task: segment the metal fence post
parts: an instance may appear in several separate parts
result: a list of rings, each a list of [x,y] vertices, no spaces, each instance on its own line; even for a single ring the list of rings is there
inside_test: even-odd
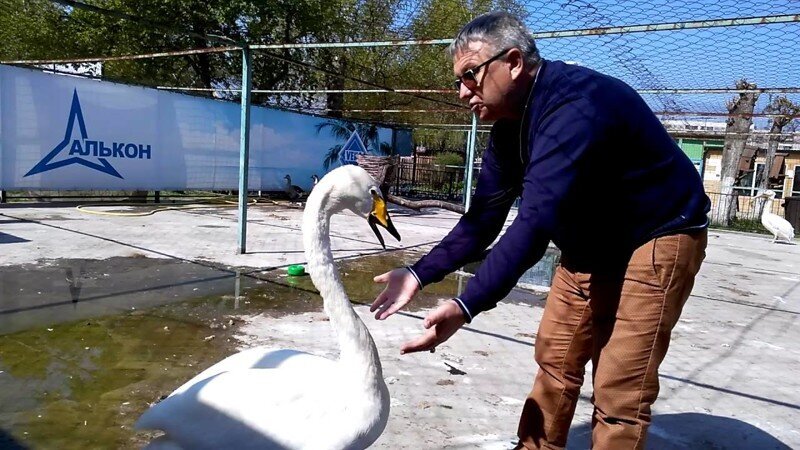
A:
[[[417,161],[417,154],[416,149],[415,147],[412,162],[412,169],[411,182],[412,186],[414,186],[416,182]]]
[[[448,185],[447,192],[445,198],[447,200],[451,199],[454,194],[454,180],[456,172],[452,172],[448,171],[447,174],[448,181]]]
[[[250,108],[251,80],[251,54],[248,45],[242,45],[242,82],[241,105],[240,140],[240,160],[239,189],[238,210],[239,220],[238,243],[237,254],[246,254],[247,209],[248,189],[249,155]]]
[[[472,187],[476,137],[477,131],[477,115],[473,113],[471,128],[468,137],[468,146],[466,166],[465,187],[464,206],[466,211],[468,211],[471,204]]]

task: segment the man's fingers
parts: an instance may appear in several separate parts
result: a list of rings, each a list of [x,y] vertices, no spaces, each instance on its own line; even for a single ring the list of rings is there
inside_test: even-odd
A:
[[[374,282],[379,283],[386,284],[389,280],[389,274],[392,272],[387,272],[380,275],[375,276],[373,279]]]
[[[377,318],[380,320],[386,319],[387,318],[398,311],[407,304],[406,300],[401,301],[399,300],[390,305],[385,305],[388,307],[379,313]]]
[[[436,343],[436,335],[434,330],[429,330],[421,336],[414,340],[405,343],[401,348],[401,354],[423,351],[429,351],[435,347]]]
[[[370,312],[373,312],[379,309],[388,299],[384,289],[384,291],[382,291],[371,305],[370,308]]]
[[[423,328],[429,329],[433,326],[438,324],[440,322],[445,318],[445,312],[441,307],[436,309],[429,313],[423,321]]]
[[[375,319],[380,320],[381,320],[385,317],[381,317],[387,309],[393,305],[393,302],[387,298],[381,304],[376,306],[375,309]]]

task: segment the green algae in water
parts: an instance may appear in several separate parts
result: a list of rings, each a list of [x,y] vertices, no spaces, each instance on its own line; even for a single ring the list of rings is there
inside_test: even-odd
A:
[[[0,337],[0,371],[0,426],[22,445],[38,448],[137,448],[144,442],[132,432],[133,423],[152,401],[169,392],[203,368],[232,353],[232,345],[225,335],[203,323],[196,323],[179,318],[152,314],[128,314],[54,326],[51,330],[32,330]],[[212,334],[216,334],[215,339],[204,339]]]
[[[239,316],[258,314],[280,315],[322,310],[321,298],[315,293],[308,277],[301,277],[296,288],[242,276],[234,295],[217,295],[181,301],[150,309],[131,311],[121,314],[52,325],[0,336],[0,447],[73,449],[98,448],[141,448],[155,433],[133,431],[134,422],[153,402],[166,395],[199,372],[236,351],[237,342],[233,337]]]

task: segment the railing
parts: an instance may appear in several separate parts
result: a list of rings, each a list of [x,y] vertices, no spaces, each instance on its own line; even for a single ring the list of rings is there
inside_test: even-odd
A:
[[[398,164],[395,178],[391,191],[396,195],[411,199],[435,199],[458,203],[463,203],[464,187],[464,168],[455,166],[415,165],[411,162],[402,161]],[[764,231],[760,224],[760,219],[766,199],[750,196],[750,189],[744,190],[735,190],[733,194],[707,193],[711,200],[711,210],[708,216],[712,224],[748,231]],[[784,199],[777,198],[772,201],[771,212],[785,218]],[[722,220],[726,210],[726,203],[733,202],[730,220]],[[474,180],[475,182],[480,169],[476,166]]]
[[[412,199],[433,199],[457,202],[461,202],[463,198],[464,182],[464,169],[459,167],[417,166],[407,163],[401,163],[397,167],[393,188],[393,194]]]
[[[749,196],[747,192],[745,193],[734,192],[733,194],[711,193],[707,193],[711,201],[711,209],[709,217],[712,223],[724,223],[723,217],[728,203],[732,203],[731,219],[755,221],[759,221],[765,204],[765,199],[756,197]],[[784,209],[781,205],[783,204],[783,199],[774,199],[771,208],[770,212],[783,217],[785,214]]]

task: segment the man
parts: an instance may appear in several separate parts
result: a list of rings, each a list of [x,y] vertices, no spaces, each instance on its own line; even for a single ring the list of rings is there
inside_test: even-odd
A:
[[[541,59],[533,39],[522,23],[508,13],[494,12],[478,17],[463,28],[450,47],[459,95],[483,121],[495,121],[471,208],[445,238],[416,264],[377,276],[374,281],[388,284],[372,305],[378,319],[385,319],[406,305],[423,286],[438,281],[467,262],[476,259],[495,240],[516,197],[522,197],[516,218],[489,253],[461,297],[447,301],[425,317],[425,334],[403,346],[401,352],[431,351],[481,312],[493,308],[510,290],[524,272],[540,259],[551,239],[562,251],[535,342],[535,359],[540,369],[524,406],[518,430],[521,448],[564,448],[587,362],[593,360],[593,446],[597,449],[643,448],[652,405],[659,391],[658,368],[666,353],[671,334],[705,255],[708,202],[698,173],[639,95],[623,82],[585,68]]]

